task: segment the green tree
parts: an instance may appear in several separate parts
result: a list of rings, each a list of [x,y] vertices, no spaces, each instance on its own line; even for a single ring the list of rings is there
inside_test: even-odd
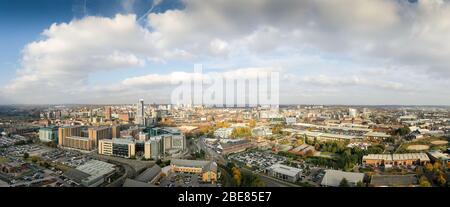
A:
[[[358,187],[364,187],[364,183],[362,181],[358,181],[356,185]]]
[[[408,128],[410,127],[405,126],[400,128],[399,127],[396,131],[395,129],[395,134],[400,136],[404,136],[410,133],[412,131]]]
[[[346,178],[343,178],[340,183],[339,186],[340,187],[350,187],[348,182]]]
[[[419,181],[420,188],[421,187],[431,187],[431,184],[425,176],[422,176]]]

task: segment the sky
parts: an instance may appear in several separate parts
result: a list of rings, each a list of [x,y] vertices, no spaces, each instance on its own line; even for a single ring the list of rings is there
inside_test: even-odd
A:
[[[202,64],[204,73],[213,72],[226,75],[235,72],[246,75],[256,71],[271,71],[280,73],[280,104],[408,105],[450,105],[450,2],[446,0],[306,0],[302,1],[282,0],[122,0],[0,0],[0,104],[64,104],[69,103],[106,104],[134,103],[142,97],[148,102],[169,103],[171,92],[175,86],[172,81],[192,77],[194,64]]]

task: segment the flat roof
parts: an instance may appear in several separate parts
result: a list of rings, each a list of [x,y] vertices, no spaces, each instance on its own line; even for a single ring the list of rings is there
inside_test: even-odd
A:
[[[363,156],[363,160],[386,160],[390,161],[405,160],[413,160],[428,161],[430,160],[428,156],[424,153],[407,153],[403,154],[370,154]]]
[[[97,160],[90,160],[84,164],[77,167],[76,169],[90,175],[88,178],[85,179],[89,180],[93,180],[113,172],[115,171],[115,165],[101,161]]]
[[[123,186],[124,187],[159,187],[153,184],[143,182],[127,178],[124,183]]]
[[[275,164],[271,166],[268,169],[272,170],[278,173],[286,175],[293,177],[297,176],[301,171],[300,169],[292,167],[285,165],[279,164]]]
[[[407,186],[416,185],[418,184],[418,180],[416,176],[417,175],[372,175],[370,184],[376,186]]]
[[[345,171],[333,170],[325,170],[325,174],[322,180],[321,185],[328,186],[338,187],[343,179],[344,177],[349,183],[353,183],[355,184],[360,181],[362,182],[364,178],[364,173],[344,172]]]
[[[147,169],[135,178],[135,180],[146,183],[150,181],[156,177],[160,172],[161,174],[161,167],[155,164],[150,168]]]

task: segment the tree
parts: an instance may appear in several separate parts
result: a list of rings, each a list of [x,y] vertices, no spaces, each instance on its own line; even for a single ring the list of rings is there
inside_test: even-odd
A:
[[[39,161],[39,158],[35,156],[32,156],[31,159],[32,162],[35,163]]]
[[[440,171],[442,166],[440,162],[438,161],[436,161],[433,165],[433,169],[435,172],[439,172]]]
[[[229,128],[230,126],[231,125],[226,122],[222,121],[223,122],[218,122],[216,125],[217,128]]]
[[[421,187],[431,187],[431,184],[425,176],[422,176],[419,181],[420,188]]]
[[[356,185],[358,187],[364,187],[364,183],[362,181],[358,181]]]
[[[348,182],[346,178],[343,178],[340,183],[339,186],[340,187],[350,187]]]
[[[445,186],[446,182],[445,176],[444,173],[441,172],[441,174],[440,172],[436,180],[439,185],[443,187]]]
[[[417,172],[415,173],[419,176],[423,175],[424,171],[422,166],[418,166],[415,171]]]
[[[231,137],[236,138],[249,137],[251,136],[251,132],[250,128],[246,127],[237,127],[239,128],[235,128],[232,132]]]
[[[294,145],[296,147],[301,145],[304,144],[303,140],[301,139],[297,139]]]
[[[254,128],[256,125],[256,121],[252,119],[251,121],[250,119],[248,123],[250,128]]]
[[[23,155],[24,160],[25,159],[28,159],[29,157],[29,153],[25,152]]]
[[[241,173],[239,169],[240,168],[234,167],[232,169],[232,176],[235,181],[238,187],[239,186],[241,185],[241,180],[242,178]]]
[[[404,136],[410,133],[412,131],[408,128],[410,127],[405,126],[405,127],[398,128],[394,133],[397,135],[402,136]]]
[[[433,171],[433,165],[431,163],[427,163],[425,166],[426,171],[429,172]]]

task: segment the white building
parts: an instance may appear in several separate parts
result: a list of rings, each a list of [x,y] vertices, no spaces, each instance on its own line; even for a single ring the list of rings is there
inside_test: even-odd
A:
[[[267,136],[271,136],[272,134],[272,130],[270,128],[266,127],[256,127],[252,129],[252,136],[263,137]]]
[[[275,164],[268,168],[267,167],[268,174],[273,177],[283,180],[291,182],[295,182],[299,179],[301,171],[301,169],[296,168],[280,164]]]
[[[224,138],[226,139],[230,137],[233,131],[233,128],[221,128],[217,129],[214,133],[214,135],[215,137]]]
[[[351,108],[347,109],[349,110],[349,116],[353,118],[355,118],[357,115],[357,109]]]

